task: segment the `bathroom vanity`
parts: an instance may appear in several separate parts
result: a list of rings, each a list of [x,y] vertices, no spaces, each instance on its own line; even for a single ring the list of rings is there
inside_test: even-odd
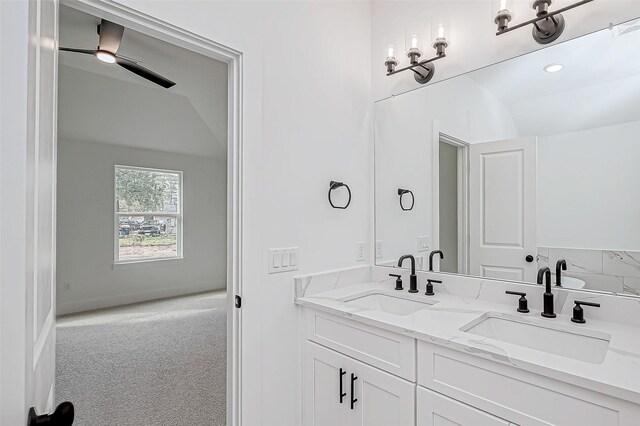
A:
[[[407,289],[395,290],[395,278],[389,277],[390,268],[364,267],[296,278],[296,304],[301,307],[303,372],[302,392],[304,425],[360,425],[365,426],[454,425],[615,425],[634,426],[640,423],[640,324],[628,314],[638,309],[638,300],[607,295],[593,295],[587,299],[601,303],[602,310],[585,311],[586,324],[576,324],[570,321],[574,302],[585,298],[581,292],[555,288],[557,317],[552,319],[541,317],[542,288],[498,281],[485,280],[473,283],[470,278],[418,272],[419,294],[408,294]],[[504,293],[513,290],[526,291],[530,313],[518,313],[518,298]],[[435,283],[433,296],[424,296],[426,278],[441,279],[443,283]],[[409,276],[405,271],[401,276],[407,284]]]

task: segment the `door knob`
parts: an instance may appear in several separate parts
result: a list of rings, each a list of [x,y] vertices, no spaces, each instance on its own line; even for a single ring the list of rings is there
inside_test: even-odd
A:
[[[34,406],[29,411],[27,426],[38,426],[42,425],[59,426],[72,426],[74,419],[74,405],[70,402],[62,402],[56,409],[53,414],[37,415]]]
[[[527,255],[525,259],[527,261],[525,262],[532,263],[534,261],[534,257],[531,255]]]

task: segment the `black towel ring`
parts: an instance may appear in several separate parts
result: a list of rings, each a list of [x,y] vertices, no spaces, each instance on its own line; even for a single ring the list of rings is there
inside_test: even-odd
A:
[[[399,188],[397,192],[400,197],[399,202],[400,206],[403,211],[409,211],[413,209],[415,202],[415,198],[413,193],[411,190],[403,189]],[[403,195],[405,195],[406,194],[410,194],[411,196],[411,205],[409,208],[405,208],[403,204]]]
[[[348,185],[342,182],[332,181],[331,181],[329,186],[328,199],[331,206],[336,209],[347,209],[351,202],[351,191]],[[341,187],[345,187],[347,189],[348,193],[348,200],[345,206],[336,206],[333,202],[331,196],[332,191]]]

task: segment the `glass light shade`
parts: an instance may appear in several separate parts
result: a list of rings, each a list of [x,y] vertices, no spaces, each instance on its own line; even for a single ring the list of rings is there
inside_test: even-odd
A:
[[[426,39],[426,31],[421,25],[417,24],[412,24],[407,26],[405,34],[405,48],[407,52],[412,49],[417,49],[424,52],[424,47]]]
[[[439,23],[436,25],[436,29],[434,35],[434,41],[436,40],[443,39],[447,39],[446,34],[447,36],[447,29],[444,23]]]
[[[389,44],[387,48],[387,57],[390,58],[395,58],[395,48],[394,44]]]
[[[433,18],[431,25],[432,30],[431,33],[431,44],[434,45],[437,43],[446,42],[447,46],[451,44],[451,24],[449,19],[441,17]]]

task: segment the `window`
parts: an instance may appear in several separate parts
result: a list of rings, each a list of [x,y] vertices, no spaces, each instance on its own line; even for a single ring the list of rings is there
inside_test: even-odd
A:
[[[115,263],[121,263],[178,258],[182,258],[182,172],[123,166],[116,165],[115,170],[115,254]]]

